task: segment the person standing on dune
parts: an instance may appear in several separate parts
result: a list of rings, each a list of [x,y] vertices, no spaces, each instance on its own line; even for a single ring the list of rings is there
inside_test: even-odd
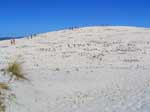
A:
[[[11,45],[15,45],[16,44],[15,39],[11,39],[10,41]]]
[[[13,45],[17,44],[16,43],[14,38],[13,41]]]
[[[12,38],[10,41],[11,45],[13,44]]]

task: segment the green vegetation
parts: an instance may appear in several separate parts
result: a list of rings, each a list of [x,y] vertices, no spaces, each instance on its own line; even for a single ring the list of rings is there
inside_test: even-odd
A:
[[[6,111],[6,107],[4,103],[3,104],[3,100],[2,102],[0,98],[0,112],[5,112]]]

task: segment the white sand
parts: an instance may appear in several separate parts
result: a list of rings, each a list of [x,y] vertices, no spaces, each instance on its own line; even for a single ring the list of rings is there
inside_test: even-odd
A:
[[[25,39],[18,39],[15,46],[11,46],[9,41],[0,41],[0,69],[4,68],[16,58],[23,63],[23,69],[30,82],[26,81],[13,81],[10,83],[11,87],[11,93],[15,93],[16,97],[7,102],[7,112],[149,112],[150,110],[150,29],[130,27],[114,27],[90,27],[73,30],[66,30],[42,34],[38,35],[31,40]],[[8,78],[5,78],[0,71],[0,81],[7,81]]]

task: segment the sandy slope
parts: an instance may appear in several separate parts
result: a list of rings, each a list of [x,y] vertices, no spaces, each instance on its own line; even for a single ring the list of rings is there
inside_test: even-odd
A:
[[[9,41],[0,41],[0,69],[5,68],[9,62],[13,61],[16,57],[20,61],[24,62],[23,65],[24,71],[31,82],[25,81],[11,81],[11,93],[13,93],[17,96],[7,102],[7,112],[149,112],[150,110],[150,29],[129,27],[89,27],[72,30],[66,30],[41,34],[31,40],[26,39],[21,39],[17,40],[17,44],[11,47]],[[1,71],[1,81],[7,81],[7,78],[3,78]]]

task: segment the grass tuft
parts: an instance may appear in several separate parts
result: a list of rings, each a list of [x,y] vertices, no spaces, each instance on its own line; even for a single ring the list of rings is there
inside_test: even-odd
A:
[[[6,107],[5,103],[6,97],[5,93],[1,92],[4,90],[9,90],[9,88],[8,84],[4,83],[1,82],[0,85],[0,112],[6,112]]]
[[[0,100],[0,112],[6,112],[6,107],[3,101]]]
[[[11,78],[16,77],[14,78],[18,80],[23,79],[27,79],[24,75],[23,71],[22,73],[22,68],[21,64],[15,61],[15,62],[12,63],[8,65],[8,68],[6,70],[9,74],[10,72]]]
[[[0,83],[0,91],[1,89],[4,90],[9,90],[9,88],[8,84],[4,83]]]

